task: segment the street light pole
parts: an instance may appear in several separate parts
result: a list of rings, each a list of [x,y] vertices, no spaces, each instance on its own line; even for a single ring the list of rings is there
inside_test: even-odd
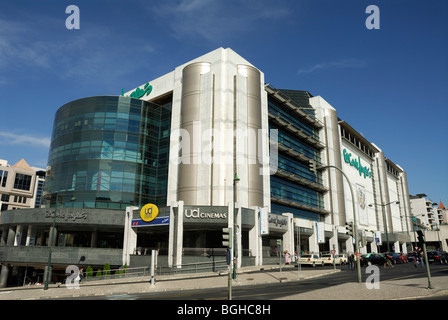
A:
[[[236,172],[233,181],[233,232],[233,279],[236,279],[236,275],[237,275],[236,271],[237,265],[236,267],[237,247],[237,243],[236,239],[237,231],[237,224],[236,217],[237,219],[236,210],[236,185],[240,180],[237,175]]]
[[[353,189],[350,181],[345,173],[339,168],[335,166],[331,165],[327,165],[327,166],[318,167],[317,169],[322,170],[329,168],[333,168],[337,170],[344,176],[348,183],[350,190],[352,199],[353,215],[353,233],[355,241],[355,249],[358,256],[359,254],[358,232],[358,231],[356,215],[356,210],[355,199]],[[360,283],[362,282],[361,275],[361,269],[360,258],[361,257],[357,256],[357,264],[358,282]]]
[[[48,290],[49,281],[51,264],[52,248],[54,240],[54,233],[56,217],[57,212],[58,200],[58,194],[56,194],[56,201],[55,212],[54,212],[52,228],[50,233],[49,242],[49,254],[48,258],[47,269],[45,273],[45,277],[44,290]]]
[[[45,277],[44,290],[48,290],[49,281],[51,265],[52,252],[52,248],[56,241],[54,233],[55,233],[55,225],[58,206],[58,198],[59,194],[57,192],[56,197],[56,202],[55,211],[54,213],[52,227],[49,239],[49,252],[47,268],[45,275],[47,275]],[[77,199],[73,196],[70,201],[74,201]]]
[[[384,225],[386,237],[387,251],[390,252],[390,248],[388,232],[387,221],[385,211],[385,207],[393,203],[399,204],[399,201],[392,201],[386,204],[380,204],[381,208],[382,206],[382,211],[383,215]],[[371,207],[375,204],[370,204],[367,206]]]

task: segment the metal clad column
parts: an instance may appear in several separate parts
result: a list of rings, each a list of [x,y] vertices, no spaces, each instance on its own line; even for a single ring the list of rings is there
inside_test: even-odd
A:
[[[180,127],[188,133],[189,137],[183,137],[183,139],[189,139],[189,141],[182,141],[182,151],[181,162],[179,166],[178,195],[178,200],[184,201],[184,205],[190,205],[197,204],[198,194],[198,186],[204,182],[198,181],[198,166],[201,162],[201,133],[199,129],[200,114],[201,79],[201,75],[210,72],[211,67],[209,62],[198,62],[188,65],[183,69],[182,84],[181,117]],[[189,145],[189,149],[184,147]]]
[[[329,165],[333,165],[343,170],[342,163],[342,159],[341,144],[340,140],[338,118],[336,110],[332,110],[328,109],[327,111],[328,119],[330,123],[331,130],[328,134],[331,140],[332,149],[327,148],[327,153],[333,152],[329,155],[328,153]],[[338,215],[339,219],[339,225],[344,226],[347,221],[346,214],[345,203],[344,186],[343,175],[338,170],[328,169],[328,176],[332,187],[336,192],[336,199],[333,198],[333,208],[337,210]],[[334,192],[331,189],[330,192]]]
[[[263,184],[262,167],[258,155],[262,153],[258,150],[261,146],[259,139],[259,131],[262,127],[261,104],[261,76],[259,70],[251,66],[245,65],[238,65],[238,73],[246,77],[247,81],[247,128],[248,132],[247,137],[248,155],[247,153],[248,199],[248,206],[263,206]]]
[[[389,195],[389,191],[387,177],[387,166],[383,152],[379,152],[376,154],[378,167],[380,181],[381,195],[381,200],[382,210],[386,210],[385,211],[387,222],[387,227],[388,233],[393,233],[393,227],[391,215],[391,210],[389,205],[383,206],[391,201]]]

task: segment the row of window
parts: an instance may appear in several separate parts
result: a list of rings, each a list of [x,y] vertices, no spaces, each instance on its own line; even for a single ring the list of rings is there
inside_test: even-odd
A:
[[[14,195],[13,200],[12,202],[21,204],[25,204],[27,201],[27,197],[22,196]],[[1,196],[0,198],[2,202],[6,202],[6,203],[10,202],[11,198],[11,195],[5,194],[1,194]]]
[[[271,195],[277,198],[320,209],[324,209],[323,198],[321,193],[309,188],[274,175],[271,178]],[[310,159],[320,162],[320,150],[311,145],[307,142],[303,141],[280,126],[273,122],[269,122],[270,129],[278,129],[278,142]],[[300,129],[304,133],[319,141],[319,132],[299,117],[296,113],[274,99],[269,98],[268,107],[269,113],[276,116]],[[301,178],[318,183],[322,183],[321,174],[317,175],[310,171],[308,163],[301,161],[281,152],[278,154],[278,168]],[[319,220],[319,214],[290,206],[273,203],[270,210],[275,213],[291,212],[296,216],[313,220]],[[307,99],[305,96],[301,98]]]
[[[355,136],[349,132],[342,126],[340,126],[341,136],[349,141],[361,151],[368,155],[369,157],[373,158],[374,156],[374,151],[368,146]]]
[[[310,181],[322,183],[321,179],[318,180],[316,174],[312,173],[309,169],[309,165],[295,160],[289,156],[283,154],[279,154],[278,159],[278,168],[293,174]],[[319,179],[321,176],[319,174]]]
[[[318,132],[311,127],[309,125],[302,122],[298,119],[296,115],[291,114],[292,111],[288,108],[281,106],[276,105],[273,101],[269,101],[268,104],[268,112],[273,115],[278,116],[282,119],[292,124],[296,127],[302,130],[303,132],[317,140],[319,139],[319,137]]]
[[[94,147],[88,148],[80,148],[62,151],[63,152],[52,153],[49,159],[53,162],[64,162],[86,160],[108,160],[123,161],[135,163],[143,163],[153,166],[165,165],[169,162],[168,153],[168,147],[158,149],[154,146],[153,150],[157,150],[157,152],[144,152],[144,153],[122,148]]]
[[[289,181],[287,181],[275,176],[272,176],[270,181],[271,185],[271,196],[275,197],[296,202],[306,205],[311,206],[318,208],[324,208],[323,199],[318,192],[313,190],[294,183]]]
[[[8,175],[8,171],[6,171],[0,170],[0,185],[1,187],[5,187],[6,185]]]
[[[291,148],[300,153],[303,154],[309,158],[320,162],[320,152],[307,144],[300,141],[296,138],[289,134],[283,131],[274,124],[270,122],[270,129],[278,129],[278,142],[290,148]]]
[[[120,96],[98,96],[96,97],[90,97],[77,100],[67,103],[57,111],[55,118],[57,122],[64,119],[81,114],[86,114],[90,112],[119,112],[128,114],[141,115],[141,108],[143,101]]]
[[[14,182],[13,188],[19,190],[30,191],[31,187],[32,176],[20,173],[16,173],[15,177]],[[0,186],[2,187],[6,187],[7,180],[8,176],[8,171],[0,170]]]
[[[271,212],[276,214],[280,214],[280,215],[286,212],[291,213],[296,217],[299,217],[304,219],[308,219],[314,221],[323,221],[323,220],[319,218],[319,214],[297,208],[286,206],[279,204],[275,203],[271,203]]]

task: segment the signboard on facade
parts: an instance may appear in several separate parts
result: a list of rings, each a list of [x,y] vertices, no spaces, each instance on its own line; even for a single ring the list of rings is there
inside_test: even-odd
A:
[[[382,243],[381,236],[381,232],[379,231],[375,231],[375,242],[377,245],[381,245]]]
[[[155,219],[158,215],[158,213],[159,211],[157,206],[153,204],[145,204],[140,211],[140,216],[143,221],[148,222],[149,222]]]
[[[347,149],[343,149],[343,157],[345,162],[351,166],[358,170],[360,176],[364,175],[364,178],[372,178],[372,173],[368,167],[361,164],[361,159],[359,156],[356,158],[351,158],[352,154],[347,151]]]
[[[317,222],[317,243],[322,244],[320,243],[325,243],[325,232],[324,223],[322,222]]]
[[[269,218],[268,209],[266,208],[260,208],[260,234],[263,235],[268,235],[269,233]]]
[[[153,88],[152,85],[149,85],[149,82],[145,84],[143,89],[137,88],[131,93],[130,93],[129,97],[139,99],[146,95],[146,96],[150,94]],[[124,96],[124,88],[122,91],[122,96]]]
[[[269,230],[286,230],[287,228],[288,219],[286,216],[270,213],[272,214],[268,214],[269,224]]]
[[[227,206],[184,206],[184,221],[188,221],[190,223],[225,223],[228,218]]]
[[[364,225],[368,225],[367,203],[366,196],[366,190],[364,186],[357,184],[356,183],[357,197],[358,209],[359,223]]]
[[[50,210],[45,211],[45,218],[47,219],[51,218],[52,219],[64,219],[65,221],[69,220],[73,221],[80,220],[78,219],[86,220],[88,216],[86,212],[82,211],[69,211],[68,209],[62,210],[64,209],[57,209],[59,210],[55,210],[49,211]]]
[[[145,221],[141,219],[132,219],[131,224],[132,227],[145,227],[158,226],[169,225],[170,223],[170,217],[168,216],[163,216],[161,217],[159,216],[148,222]]]

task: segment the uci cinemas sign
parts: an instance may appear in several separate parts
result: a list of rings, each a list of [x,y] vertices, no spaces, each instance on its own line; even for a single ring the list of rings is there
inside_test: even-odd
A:
[[[227,213],[225,212],[212,212],[213,208],[214,207],[209,207],[207,208],[206,208],[185,209],[184,214],[185,218],[192,219],[227,219]]]

